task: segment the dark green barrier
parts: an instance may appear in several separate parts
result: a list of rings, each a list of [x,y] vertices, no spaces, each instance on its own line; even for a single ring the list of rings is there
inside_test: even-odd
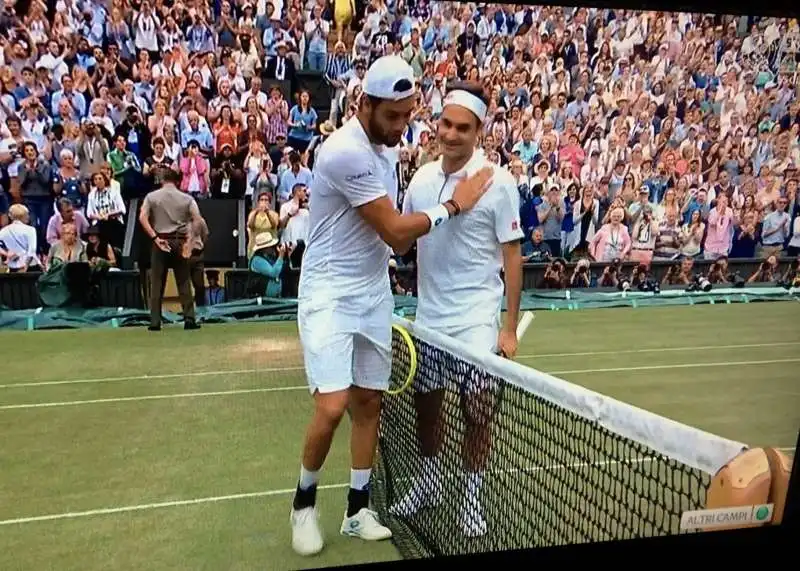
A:
[[[788,290],[779,287],[719,288],[708,293],[698,292],[688,293],[682,288],[662,290],[660,294],[641,292],[621,292],[613,290],[540,290],[523,292],[520,309],[539,311],[579,310],[597,308],[628,307],[635,308],[681,306],[700,304],[739,303],[774,301],[799,301],[800,289]],[[78,308],[45,308],[10,311],[0,311],[0,329],[24,330],[105,327],[109,328],[148,325],[150,316],[147,310],[120,307],[85,310]],[[203,323],[224,323],[248,321],[291,321],[296,319],[297,301],[293,299],[279,299],[261,298],[249,300],[237,300],[213,306],[197,308],[197,320]],[[417,302],[415,297],[395,296],[395,313],[409,318],[415,314]],[[182,322],[181,315],[164,311],[162,319],[165,324]]]

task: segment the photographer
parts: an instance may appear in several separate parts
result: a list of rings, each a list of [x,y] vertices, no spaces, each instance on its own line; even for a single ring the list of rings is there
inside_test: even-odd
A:
[[[282,278],[286,260],[292,253],[292,249],[287,244],[279,244],[278,238],[270,232],[264,232],[256,236],[253,254],[249,261],[248,267],[249,271],[246,288],[247,294],[253,297],[259,296],[277,298],[281,297],[283,286]]]
[[[771,255],[760,264],[758,269],[753,273],[747,281],[748,284],[755,283],[767,283],[776,281],[776,276],[778,268],[778,262],[775,255]]]
[[[237,199],[243,197],[245,192],[246,176],[237,159],[233,154],[233,149],[231,145],[226,144],[222,146],[220,154],[213,159],[211,171],[211,194],[213,198],[220,198]]]
[[[712,284],[726,284],[730,283],[728,276],[728,257],[723,256],[714,261],[714,262],[709,269],[707,276],[708,281]]]
[[[692,273],[694,262],[693,258],[684,258],[682,261],[671,266],[667,273],[662,280],[662,285],[688,285],[692,283],[694,279]]]
[[[648,266],[644,264],[638,264],[633,270],[631,274],[629,282],[631,288],[637,288],[642,289],[643,286],[648,283],[650,279]]]
[[[541,289],[563,289],[567,287],[569,283],[569,281],[566,276],[566,262],[562,259],[558,258],[549,264],[546,269],[543,277],[538,287]]]
[[[570,280],[570,286],[574,288],[591,288],[592,277],[590,271],[590,263],[588,259],[583,258],[578,261]]]
[[[618,259],[614,259],[611,264],[605,267],[598,282],[598,287],[611,287],[616,288],[623,279],[622,272],[622,262]]]
[[[784,287],[789,288],[793,287],[795,288],[800,287],[800,258],[795,258],[791,263],[782,277],[779,283],[781,283]]]

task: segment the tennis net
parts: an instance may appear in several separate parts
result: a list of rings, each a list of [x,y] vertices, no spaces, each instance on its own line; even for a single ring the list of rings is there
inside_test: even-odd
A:
[[[706,489],[716,471],[747,446],[680,424],[494,355],[479,355],[466,345],[396,316],[395,323],[407,329],[416,347],[418,366],[413,385],[398,395],[385,395],[380,425],[378,459],[372,482],[374,507],[394,534],[394,541],[404,559],[677,534],[682,511],[704,508]],[[478,494],[467,480],[462,444],[465,431],[482,424],[491,428],[491,443]],[[398,333],[394,333],[394,374],[406,378],[410,353]],[[433,462],[423,459],[417,426],[424,418],[420,432],[430,448],[437,435],[441,444]],[[482,535],[464,531],[473,516],[487,524]],[[439,503],[415,501],[410,511],[407,500],[422,489],[426,498],[440,498]],[[430,400],[437,393],[430,388],[440,389],[441,403],[438,414],[431,415]],[[464,509],[466,497],[478,496],[481,510]],[[472,432],[472,441],[487,442]],[[427,398],[428,408],[415,408]]]

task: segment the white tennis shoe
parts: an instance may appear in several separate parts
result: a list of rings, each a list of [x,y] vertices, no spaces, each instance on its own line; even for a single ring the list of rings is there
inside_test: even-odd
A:
[[[410,517],[417,513],[420,509],[436,507],[441,503],[443,495],[441,487],[437,481],[430,482],[427,486],[419,480],[414,480],[411,488],[403,497],[390,508],[390,513],[399,517]]]
[[[392,533],[390,529],[379,522],[376,512],[367,508],[363,508],[352,517],[348,517],[346,511],[345,513],[341,528],[341,534],[352,537],[357,537],[369,541],[378,541],[388,539],[392,537]]]
[[[303,556],[315,555],[321,551],[324,545],[318,521],[319,515],[316,507],[308,507],[298,510],[292,510],[290,518],[292,529],[292,546],[295,552]]]

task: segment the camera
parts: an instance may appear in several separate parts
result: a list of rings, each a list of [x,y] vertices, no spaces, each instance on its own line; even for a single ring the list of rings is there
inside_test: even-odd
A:
[[[712,285],[708,279],[704,276],[699,274],[694,276],[692,283],[686,288],[685,292],[696,292],[700,291],[704,292],[708,292],[712,289]]]

